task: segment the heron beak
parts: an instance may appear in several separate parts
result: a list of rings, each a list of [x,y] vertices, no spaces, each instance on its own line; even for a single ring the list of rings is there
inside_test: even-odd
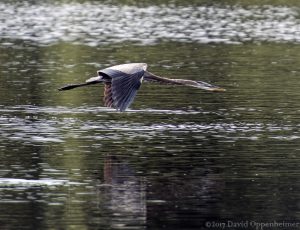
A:
[[[219,87],[215,87],[213,88],[207,89],[208,91],[217,92],[225,92],[226,90],[226,89]]]
[[[209,91],[216,92],[223,92],[227,90],[225,89],[220,87],[204,82],[200,81],[197,81],[197,83],[198,84],[194,85],[194,87]]]

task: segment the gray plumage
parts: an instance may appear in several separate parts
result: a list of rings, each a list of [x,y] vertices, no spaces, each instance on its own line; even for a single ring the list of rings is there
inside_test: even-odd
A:
[[[132,63],[126,64],[118,65],[106,68],[102,70],[97,71],[98,76],[88,79],[85,83],[77,84],[69,84],[59,89],[60,90],[68,90],[79,87],[94,84],[100,83],[104,83],[104,105],[108,107],[113,107],[120,111],[124,111],[130,106],[134,99],[140,87],[143,80],[160,83],[178,85],[184,85],[198,88],[210,91],[225,91],[224,89],[210,84],[205,82],[182,79],[171,79],[157,76],[147,71],[147,64],[143,63]]]

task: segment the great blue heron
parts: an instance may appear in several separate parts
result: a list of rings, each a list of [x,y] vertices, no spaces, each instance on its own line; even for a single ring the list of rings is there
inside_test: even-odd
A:
[[[100,83],[104,83],[104,106],[115,108],[120,111],[125,111],[130,105],[133,101],[138,89],[139,89],[143,80],[146,81],[166,84],[181,85],[189,86],[210,91],[225,91],[225,89],[210,84],[205,82],[199,81],[190,80],[182,79],[171,79],[158,76],[151,73],[147,71],[147,64],[143,63],[132,63],[128,64],[123,64],[110,67],[97,71],[98,76],[88,79],[85,83],[77,84],[69,84],[58,89],[61,90],[68,90],[79,87],[84,86]]]

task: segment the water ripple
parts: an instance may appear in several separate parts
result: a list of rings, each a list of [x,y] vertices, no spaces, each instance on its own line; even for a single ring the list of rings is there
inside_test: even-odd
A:
[[[0,187],[5,187],[18,186],[22,187],[41,186],[53,186],[66,185],[70,183],[68,180],[64,180],[48,179],[35,180],[31,179],[31,180],[15,178],[0,178]]]
[[[13,4],[7,3],[0,3],[0,38],[29,40],[38,44],[48,45],[63,41],[92,46],[129,41],[145,44],[152,44],[162,40],[205,43],[211,42],[220,43],[238,43],[252,41],[300,42],[299,17],[297,8],[265,6],[260,7],[254,6],[244,8],[240,6],[187,6],[183,7],[177,6],[154,6],[142,7],[102,4],[96,3],[69,3],[61,4],[55,3],[51,4],[45,3],[34,5],[26,3]],[[3,41],[2,45],[8,43]]]
[[[107,110],[99,108],[88,108],[82,107],[78,108],[56,107],[38,107],[26,106],[0,107],[0,112],[5,112],[0,117],[0,138],[15,141],[22,141],[28,143],[40,144],[47,143],[61,143],[65,142],[67,138],[97,140],[101,139],[114,140],[133,140],[137,137],[141,138],[150,139],[159,137],[162,139],[178,138],[182,134],[188,134],[196,138],[203,139],[209,136],[232,142],[241,139],[255,140],[264,138],[267,133],[269,139],[275,139],[287,141],[292,140],[299,139],[300,135],[297,129],[292,125],[288,123],[284,124],[279,124],[272,122],[241,122],[229,120],[225,120],[221,122],[216,121],[212,123],[202,122],[191,122],[185,121],[174,125],[171,121],[157,122],[150,122],[146,124],[134,121],[129,121],[128,118],[120,119],[123,116],[140,116],[140,114],[125,114],[114,112],[118,118],[115,120],[109,120],[106,118],[111,116],[112,110]],[[173,116],[185,116],[189,113],[179,113],[176,110]],[[88,115],[89,119],[84,116],[74,117],[77,113]],[[147,109],[141,116],[149,112]],[[163,112],[158,109],[159,116]],[[156,111],[151,110],[151,115]]]

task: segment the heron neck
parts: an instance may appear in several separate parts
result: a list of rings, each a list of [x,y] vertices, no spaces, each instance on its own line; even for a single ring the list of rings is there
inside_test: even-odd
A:
[[[158,76],[147,71],[146,71],[144,76],[144,80],[149,81],[166,84],[179,85],[183,85],[187,86],[198,87],[198,83],[196,81],[185,79],[172,79]]]
[[[150,81],[160,83],[168,84],[179,85],[184,85],[179,81],[176,80],[178,79],[172,79],[159,76],[156,75],[147,71],[146,71],[144,75],[144,80],[146,81]]]

